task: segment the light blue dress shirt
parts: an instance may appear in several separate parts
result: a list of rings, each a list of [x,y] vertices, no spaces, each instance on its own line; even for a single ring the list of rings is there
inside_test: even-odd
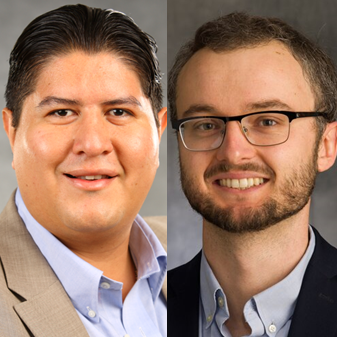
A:
[[[315,248],[315,236],[313,231],[309,225],[310,235],[309,244],[305,254],[292,272],[285,278],[278,283],[262,292],[254,296],[245,304],[243,314],[252,331],[249,336],[254,337],[286,337],[288,334],[297,299],[301,286],[305,271]],[[231,334],[224,324],[230,316],[225,295],[210,267],[204,254],[202,252],[200,275],[200,305],[199,328],[199,337],[231,337]]]
[[[122,303],[122,288],[123,284],[103,276],[103,272],[99,270],[77,256],[34,219],[24,204],[19,190],[17,190],[15,201],[20,215],[33,239],[59,279],[72,302],[90,337],[121,337],[125,336],[136,337],[154,337],[167,336],[167,314],[166,301],[163,296],[161,290],[166,275],[167,265],[167,255],[161,244],[151,229],[138,214],[131,229],[130,242],[130,250],[138,272],[138,280]]]

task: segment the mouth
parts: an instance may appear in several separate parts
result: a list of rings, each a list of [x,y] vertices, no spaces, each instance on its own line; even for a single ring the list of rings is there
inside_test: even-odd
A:
[[[79,190],[92,192],[97,191],[101,191],[111,187],[113,183],[118,176],[118,174],[112,171],[110,173],[109,170],[104,170],[104,172],[86,172],[82,170],[78,172],[75,171],[70,173],[64,173],[64,177],[66,177],[67,182],[72,186]]]
[[[233,179],[228,178],[226,179],[219,179],[215,181],[217,185],[224,187],[225,187],[238,190],[244,190],[259,186],[267,182],[267,179],[263,178],[253,178]]]
[[[75,176],[68,174],[64,174],[68,177],[74,179],[79,179],[83,180],[92,181],[104,179],[109,179],[113,178],[112,176],[104,175],[99,175],[81,176]]]

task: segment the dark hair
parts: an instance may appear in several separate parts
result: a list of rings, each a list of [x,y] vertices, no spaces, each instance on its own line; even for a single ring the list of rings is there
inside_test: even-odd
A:
[[[38,77],[43,67],[47,65],[51,58],[79,50],[90,54],[102,52],[112,52],[121,56],[124,62],[132,66],[138,74],[144,94],[150,99],[157,126],[158,122],[157,114],[162,106],[162,99],[161,76],[158,59],[156,55],[157,47],[155,40],[149,35],[144,32],[134,23],[133,19],[123,13],[112,10],[93,8],[78,4],[64,6],[46,13],[38,17],[29,24],[18,39],[10,55],[10,65],[9,76],[5,95],[7,107],[13,112],[13,127],[18,127],[23,104],[26,97],[34,92]]]
[[[193,39],[182,46],[176,57],[175,62],[169,74],[168,93],[169,106],[171,115],[171,120],[177,120],[176,101],[176,91],[178,78],[181,71],[184,66],[197,51],[206,47],[216,52],[230,51],[241,48],[252,47],[272,41],[276,40],[284,44],[289,50],[302,67],[304,74],[309,82],[315,96],[315,110],[326,112],[325,119],[318,118],[321,133],[327,122],[331,122],[336,119],[337,97],[337,75],[333,64],[329,57],[317,46],[307,38],[279,19],[275,18],[267,18],[252,16],[242,13],[235,12],[218,18],[201,26],[197,31]]]

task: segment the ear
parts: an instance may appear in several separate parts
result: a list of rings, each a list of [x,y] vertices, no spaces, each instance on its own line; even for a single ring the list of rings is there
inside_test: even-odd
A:
[[[319,149],[318,156],[318,161],[317,163],[318,171],[321,172],[328,170],[334,163],[336,158],[337,152],[337,122],[328,123],[322,137]]]
[[[159,125],[158,130],[160,140],[163,133],[167,126],[167,108],[165,107],[159,111],[158,116]]]
[[[4,108],[2,112],[3,125],[6,133],[8,137],[12,151],[13,153],[14,151],[13,149],[14,147],[15,138],[16,134],[16,130],[12,125],[13,116],[13,112],[7,108]],[[12,165],[13,169],[15,169],[14,165],[14,161],[12,161]]]

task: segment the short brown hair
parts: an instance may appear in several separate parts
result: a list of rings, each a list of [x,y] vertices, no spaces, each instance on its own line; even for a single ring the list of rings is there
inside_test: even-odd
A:
[[[332,61],[319,47],[303,35],[278,18],[267,18],[255,16],[251,16],[245,13],[236,12],[225,16],[222,16],[201,26],[196,32],[194,38],[182,46],[176,57],[173,67],[169,73],[168,92],[168,96],[171,120],[177,120],[176,102],[178,77],[183,67],[198,50],[208,47],[215,52],[231,51],[237,49],[248,47],[252,47],[267,43],[273,40],[277,40],[285,45],[300,64],[306,77],[310,84],[315,97],[315,110],[326,112],[325,119],[319,119],[320,131],[324,128],[327,122],[333,122],[336,118],[337,102],[337,75]]]

